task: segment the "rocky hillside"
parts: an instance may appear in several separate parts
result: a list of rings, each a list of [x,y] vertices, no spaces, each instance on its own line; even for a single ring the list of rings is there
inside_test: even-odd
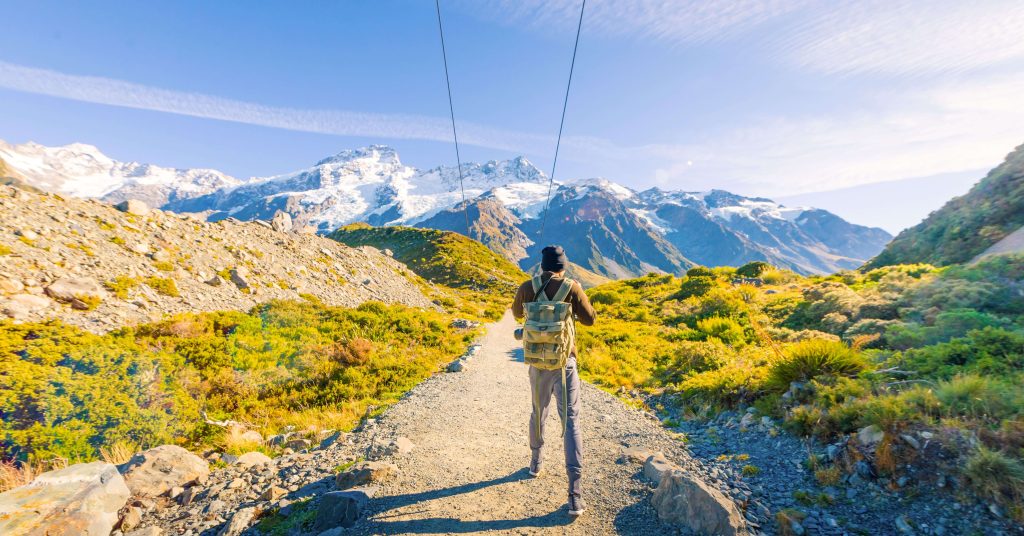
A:
[[[127,202],[119,208],[96,200],[68,199],[3,185],[0,189],[0,310],[7,317],[26,322],[58,316],[66,322],[100,333],[123,325],[158,319],[167,313],[248,309],[256,304],[275,299],[297,299],[303,294],[314,296],[326,304],[352,306],[370,300],[432,308],[420,289],[416,277],[401,264],[372,248],[352,248],[315,235],[298,232],[283,213],[271,223],[259,221],[245,223],[230,219],[214,223],[153,209],[139,202]]]
[[[919,224],[902,232],[876,257],[867,264],[871,268],[906,263],[928,263],[941,266],[968,261],[1024,226],[1024,144],[1008,155],[1005,161],[991,171],[966,194],[951,200]]]
[[[179,170],[111,160],[92,146],[77,144],[55,148],[27,145],[0,145],[0,155],[26,182],[47,191],[119,201],[126,198],[143,199],[170,211],[200,213],[214,221],[232,217],[242,220],[269,219],[279,210],[289,213],[299,225],[311,225],[324,234],[352,222],[423,227],[467,233],[464,210],[470,215],[469,235],[526,269],[533,264],[540,249],[553,237],[586,236],[586,242],[572,249],[578,265],[600,277],[623,278],[658,271],[680,274],[691,265],[739,265],[758,259],[803,273],[825,273],[857,267],[884,247],[892,237],[883,230],[851,224],[828,212],[802,207],[786,207],[767,199],[742,197],[725,191],[696,192],[652,190],[637,192],[601,178],[557,184],[547,217],[546,239],[539,236],[548,187],[546,175],[524,158],[462,165],[467,202],[463,204],[457,168],[444,166],[422,170],[403,164],[393,148],[378,145],[343,151],[293,173],[264,178],[237,179],[212,170]]]

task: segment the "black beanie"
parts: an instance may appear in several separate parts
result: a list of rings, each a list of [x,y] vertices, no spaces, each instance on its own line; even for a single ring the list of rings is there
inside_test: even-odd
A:
[[[568,264],[568,259],[562,247],[557,245],[550,245],[542,249],[542,257],[541,266],[542,270],[552,272],[559,272],[565,269]]]

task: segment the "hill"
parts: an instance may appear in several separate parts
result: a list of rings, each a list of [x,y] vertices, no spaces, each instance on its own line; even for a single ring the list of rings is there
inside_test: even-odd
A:
[[[388,253],[422,278],[434,284],[454,291],[445,293],[441,303],[449,307],[454,302],[462,303],[461,309],[468,308],[472,310],[482,304],[485,310],[483,316],[497,320],[511,302],[517,286],[528,277],[519,267],[478,242],[453,232],[397,226],[391,227],[375,227],[365,224],[353,224],[339,228],[327,237],[352,247],[371,246]]]
[[[0,186],[0,316],[26,322],[57,317],[66,323],[97,332],[162,318],[167,313],[203,311],[247,310],[259,303],[276,299],[299,300],[305,294],[329,305],[355,306],[369,299],[418,307],[433,307],[418,287],[418,278],[397,262],[370,248],[351,248],[319,236],[289,231],[282,221],[271,223],[228,220],[214,223],[134,205],[127,212],[106,203],[32,192],[9,186]]]
[[[525,158],[462,164],[467,202],[462,202],[458,169],[447,166],[419,169],[403,164],[394,148],[378,145],[339,152],[298,171],[271,177],[240,179],[209,169],[179,169],[113,160],[91,145],[79,144],[50,148],[31,143],[14,145],[0,143],[0,156],[31,185],[55,193],[111,200],[140,199],[166,210],[198,213],[212,221],[233,217],[240,220],[269,219],[279,210],[288,213],[299,226],[310,225],[323,234],[350,223],[363,222],[378,226],[411,226],[467,233],[464,211],[470,215],[470,235],[526,270],[544,245],[539,243],[548,186],[545,174]],[[588,237],[569,253],[581,267],[607,278],[628,278],[659,271],[680,275],[693,264],[737,266],[758,259],[805,274],[826,273],[857,267],[881,250],[892,237],[883,230],[852,224],[824,210],[784,206],[768,199],[746,197],[719,190],[692,192],[652,189],[640,192],[605,179],[587,179],[556,183],[547,215],[547,235]]]
[[[902,232],[876,257],[866,264],[868,269],[897,264],[925,262],[939,266],[967,262],[998,242],[1024,226],[1024,144],[1008,155],[1004,162],[991,171],[966,194],[951,200],[920,223]]]

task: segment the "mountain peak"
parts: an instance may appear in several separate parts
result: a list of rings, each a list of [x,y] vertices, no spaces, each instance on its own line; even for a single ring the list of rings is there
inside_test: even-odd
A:
[[[377,144],[373,144],[362,148],[343,150],[331,156],[321,160],[316,165],[344,163],[360,160],[370,160],[382,163],[389,164],[401,165],[397,152],[393,147],[387,145]]]

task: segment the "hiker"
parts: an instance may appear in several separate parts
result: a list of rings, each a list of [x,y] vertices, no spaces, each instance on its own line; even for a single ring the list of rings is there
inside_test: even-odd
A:
[[[593,325],[596,316],[593,308],[579,283],[565,277],[568,260],[562,246],[553,245],[543,248],[541,266],[543,273],[522,284],[516,294],[512,308],[515,319],[527,318],[523,327],[524,361],[529,365],[529,375],[533,405],[530,421],[529,438],[532,453],[529,469],[530,476],[537,477],[542,471],[543,431],[552,395],[555,397],[562,423],[566,467],[568,478],[568,494],[569,514],[576,517],[584,512],[585,504],[581,496],[582,446],[579,424],[581,383],[578,374],[575,343],[575,320],[586,326]]]

